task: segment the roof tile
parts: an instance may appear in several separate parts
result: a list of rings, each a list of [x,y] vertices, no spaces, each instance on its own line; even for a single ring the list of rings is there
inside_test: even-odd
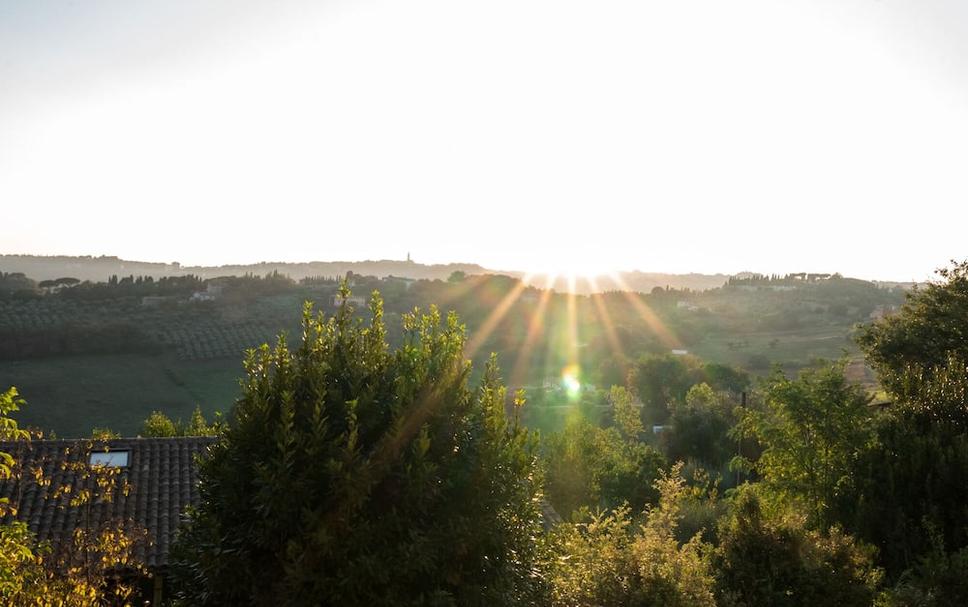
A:
[[[24,469],[39,465],[43,466],[45,478],[51,481],[49,486],[38,486],[26,472],[22,480],[11,479],[0,482],[0,498],[6,497],[19,508],[16,518],[23,520],[40,541],[50,541],[54,548],[70,542],[74,531],[83,519],[79,508],[70,506],[77,474],[69,466],[87,462],[91,443],[96,449],[129,450],[129,466],[118,476],[131,487],[127,495],[118,489],[111,501],[94,504],[89,512],[92,520],[108,521],[121,518],[130,529],[145,529],[149,540],[136,548],[136,556],[148,567],[161,567],[167,564],[168,550],[185,509],[197,503],[198,497],[195,457],[204,454],[215,441],[213,437],[178,437],[173,438],[133,438],[102,441],[80,440],[39,440],[27,442],[0,442],[0,452],[9,452]],[[7,522],[14,517],[9,515],[1,522]],[[70,488],[72,492],[64,493],[64,488]]]

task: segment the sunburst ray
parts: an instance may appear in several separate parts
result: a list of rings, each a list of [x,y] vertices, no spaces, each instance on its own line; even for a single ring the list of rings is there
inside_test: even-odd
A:
[[[516,283],[514,287],[507,293],[492,311],[470,339],[465,348],[465,357],[472,358],[485,343],[495,329],[510,309],[518,299],[527,286],[527,276],[524,279]]]
[[[616,272],[609,275],[620,288],[623,295],[647,325],[656,335],[664,346],[669,348],[676,349],[681,347],[681,342],[672,330],[668,328],[649,306],[641,299],[637,293],[631,291],[620,274]]]

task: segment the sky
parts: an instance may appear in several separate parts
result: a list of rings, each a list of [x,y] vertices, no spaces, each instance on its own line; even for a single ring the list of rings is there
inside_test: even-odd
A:
[[[957,0],[681,0],[294,1],[165,2],[0,0],[0,253],[115,255],[130,259],[198,264],[412,258],[423,263],[472,262],[496,269],[592,273],[635,269],[658,272],[831,272],[887,280],[924,280],[937,268],[968,255],[968,4]]]

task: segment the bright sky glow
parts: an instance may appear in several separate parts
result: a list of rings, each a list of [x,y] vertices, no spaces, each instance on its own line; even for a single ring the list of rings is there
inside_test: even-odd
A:
[[[677,272],[837,271],[854,276],[898,280],[923,279],[950,259],[968,257],[964,232],[968,216],[968,5],[957,0],[513,1],[194,2],[60,1],[11,0],[0,5],[0,253],[117,255],[133,259],[210,264],[251,262],[402,258],[409,250],[418,262],[468,261],[499,269],[591,273],[616,269]]]

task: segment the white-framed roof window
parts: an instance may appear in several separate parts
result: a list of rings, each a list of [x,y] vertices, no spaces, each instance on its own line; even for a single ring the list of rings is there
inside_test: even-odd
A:
[[[129,450],[118,450],[116,451],[95,451],[90,454],[89,465],[98,465],[108,467],[128,467],[129,463]]]

